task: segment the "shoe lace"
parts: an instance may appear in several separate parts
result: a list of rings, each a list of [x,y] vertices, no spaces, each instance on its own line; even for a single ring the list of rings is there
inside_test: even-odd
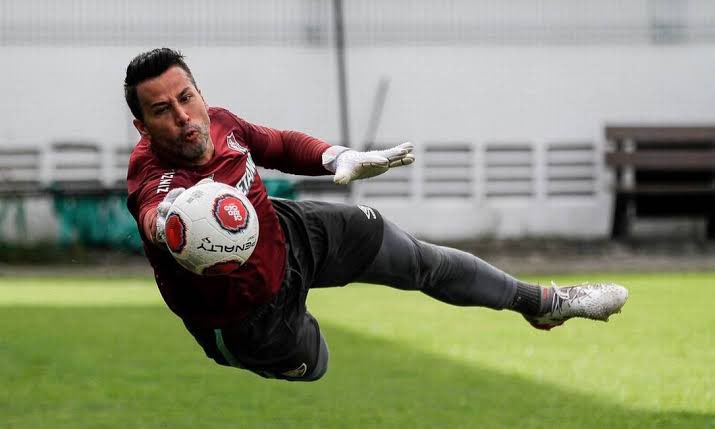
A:
[[[562,313],[563,304],[566,302],[571,303],[576,303],[582,298],[591,296],[589,288],[584,285],[565,288],[558,287],[556,283],[552,281],[551,284],[554,292],[552,296],[551,310],[553,314],[557,312],[560,314]]]
[[[552,294],[551,301],[552,299],[551,306],[551,310],[552,314],[561,313],[562,306],[563,302],[569,300],[569,295],[568,290],[564,290],[558,287],[556,283],[552,280],[551,285],[554,293]]]
[[[574,304],[578,303],[581,299],[586,298],[591,296],[592,289],[590,288],[590,284],[584,284],[563,288],[558,287],[552,280],[551,285],[554,289],[554,293],[551,298],[551,308],[553,312],[558,311],[561,315],[564,302],[565,303]]]

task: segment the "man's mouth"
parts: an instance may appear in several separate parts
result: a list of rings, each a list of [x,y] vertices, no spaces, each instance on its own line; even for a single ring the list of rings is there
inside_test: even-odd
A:
[[[186,141],[190,141],[192,142],[197,140],[199,136],[199,132],[195,129],[191,129],[183,133],[183,140]]]

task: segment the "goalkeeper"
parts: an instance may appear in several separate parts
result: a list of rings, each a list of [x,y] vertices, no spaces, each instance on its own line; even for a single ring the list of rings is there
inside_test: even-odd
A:
[[[545,288],[520,281],[472,255],[457,250],[421,242],[383,217],[374,208],[312,201],[294,202],[269,198],[255,165],[299,175],[334,175],[334,181],[341,185],[414,163],[413,144],[405,143],[383,151],[359,152],[325,142],[297,131],[281,131],[249,123],[222,108],[208,107],[181,53],[164,48],[139,54],[128,65],[124,84],[125,96],[141,138],[132,153],[128,170],[128,208],[135,218],[161,295],[170,309],[179,316],[209,358],[222,365],[246,369],[264,377],[298,381],[314,381],[325,375],[328,365],[328,347],[315,318],[306,309],[306,295],[311,288],[339,286],[354,282],[375,283],[405,290],[416,290],[448,304],[512,310],[521,314],[535,327],[548,330],[573,317],[605,320],[622,308],[629,292],[616,284],[586,284],[575,286]],[[235,186],[246,194],[258,214],[261,236],[251,257],[239,269],[228,275],[212,277],[200,276],[181,268],[166,249],[164,226],[166,213],[177,196],[185,189],[206,178]]]

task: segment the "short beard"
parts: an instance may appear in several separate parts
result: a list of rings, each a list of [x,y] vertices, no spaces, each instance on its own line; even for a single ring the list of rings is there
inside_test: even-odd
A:
[[[209,148],[209,137],[208,130],[198,125],[191,125],[183,129],[179,137],[175,139],[170,143],[159,145],[160,148],[158,152],[155,147],[152,147],[153,151],[161,158],[163,158],[172,163],[182,166],[195,166],[197,161],[201,159]],[[190,130],[196,131],[199,135],[198,141],[194,143],[188,143],[184,141],[184,134]]]
[[[208,138],[204,134],[200,134],[200,137],[196,143],[187,144],[180,139],[175,142],[177,149],[176,157],[190,163],[199,159],[203,156],[208,148]]]

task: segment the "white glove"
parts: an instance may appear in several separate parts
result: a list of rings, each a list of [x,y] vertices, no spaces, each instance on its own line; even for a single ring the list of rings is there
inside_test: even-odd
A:
[[[179,195],[185,191],[185,188],[175,188],[168,192],[162,202],[157,206],[156,226],[155,237],[157,242],[164,244],[166,243],[166,232],[165,234],[166,219],[169,211],[172,205]]]
[[[322,154],[322,163],[327,170],[335,173],[334,182],[338,184],[347,184],[351,181],[373,177],[386,172],[389,168],[412,164],[415,160],[413,152],[414,144],[407,142],[394,147],[380,151],[358,152],[342,146],[332,146]]]
[[[168,192],[164,199],[157,207],[156,228],[155,237],[158,242],[165,244],[166,242],[166,232],[165,234],[166,219],[169,211],[172,205],[181,193],[182,194],[186,189],[182,187],[175,188]],[[208,177],[199,181],[196,185],[213,182],[212,177]]]

